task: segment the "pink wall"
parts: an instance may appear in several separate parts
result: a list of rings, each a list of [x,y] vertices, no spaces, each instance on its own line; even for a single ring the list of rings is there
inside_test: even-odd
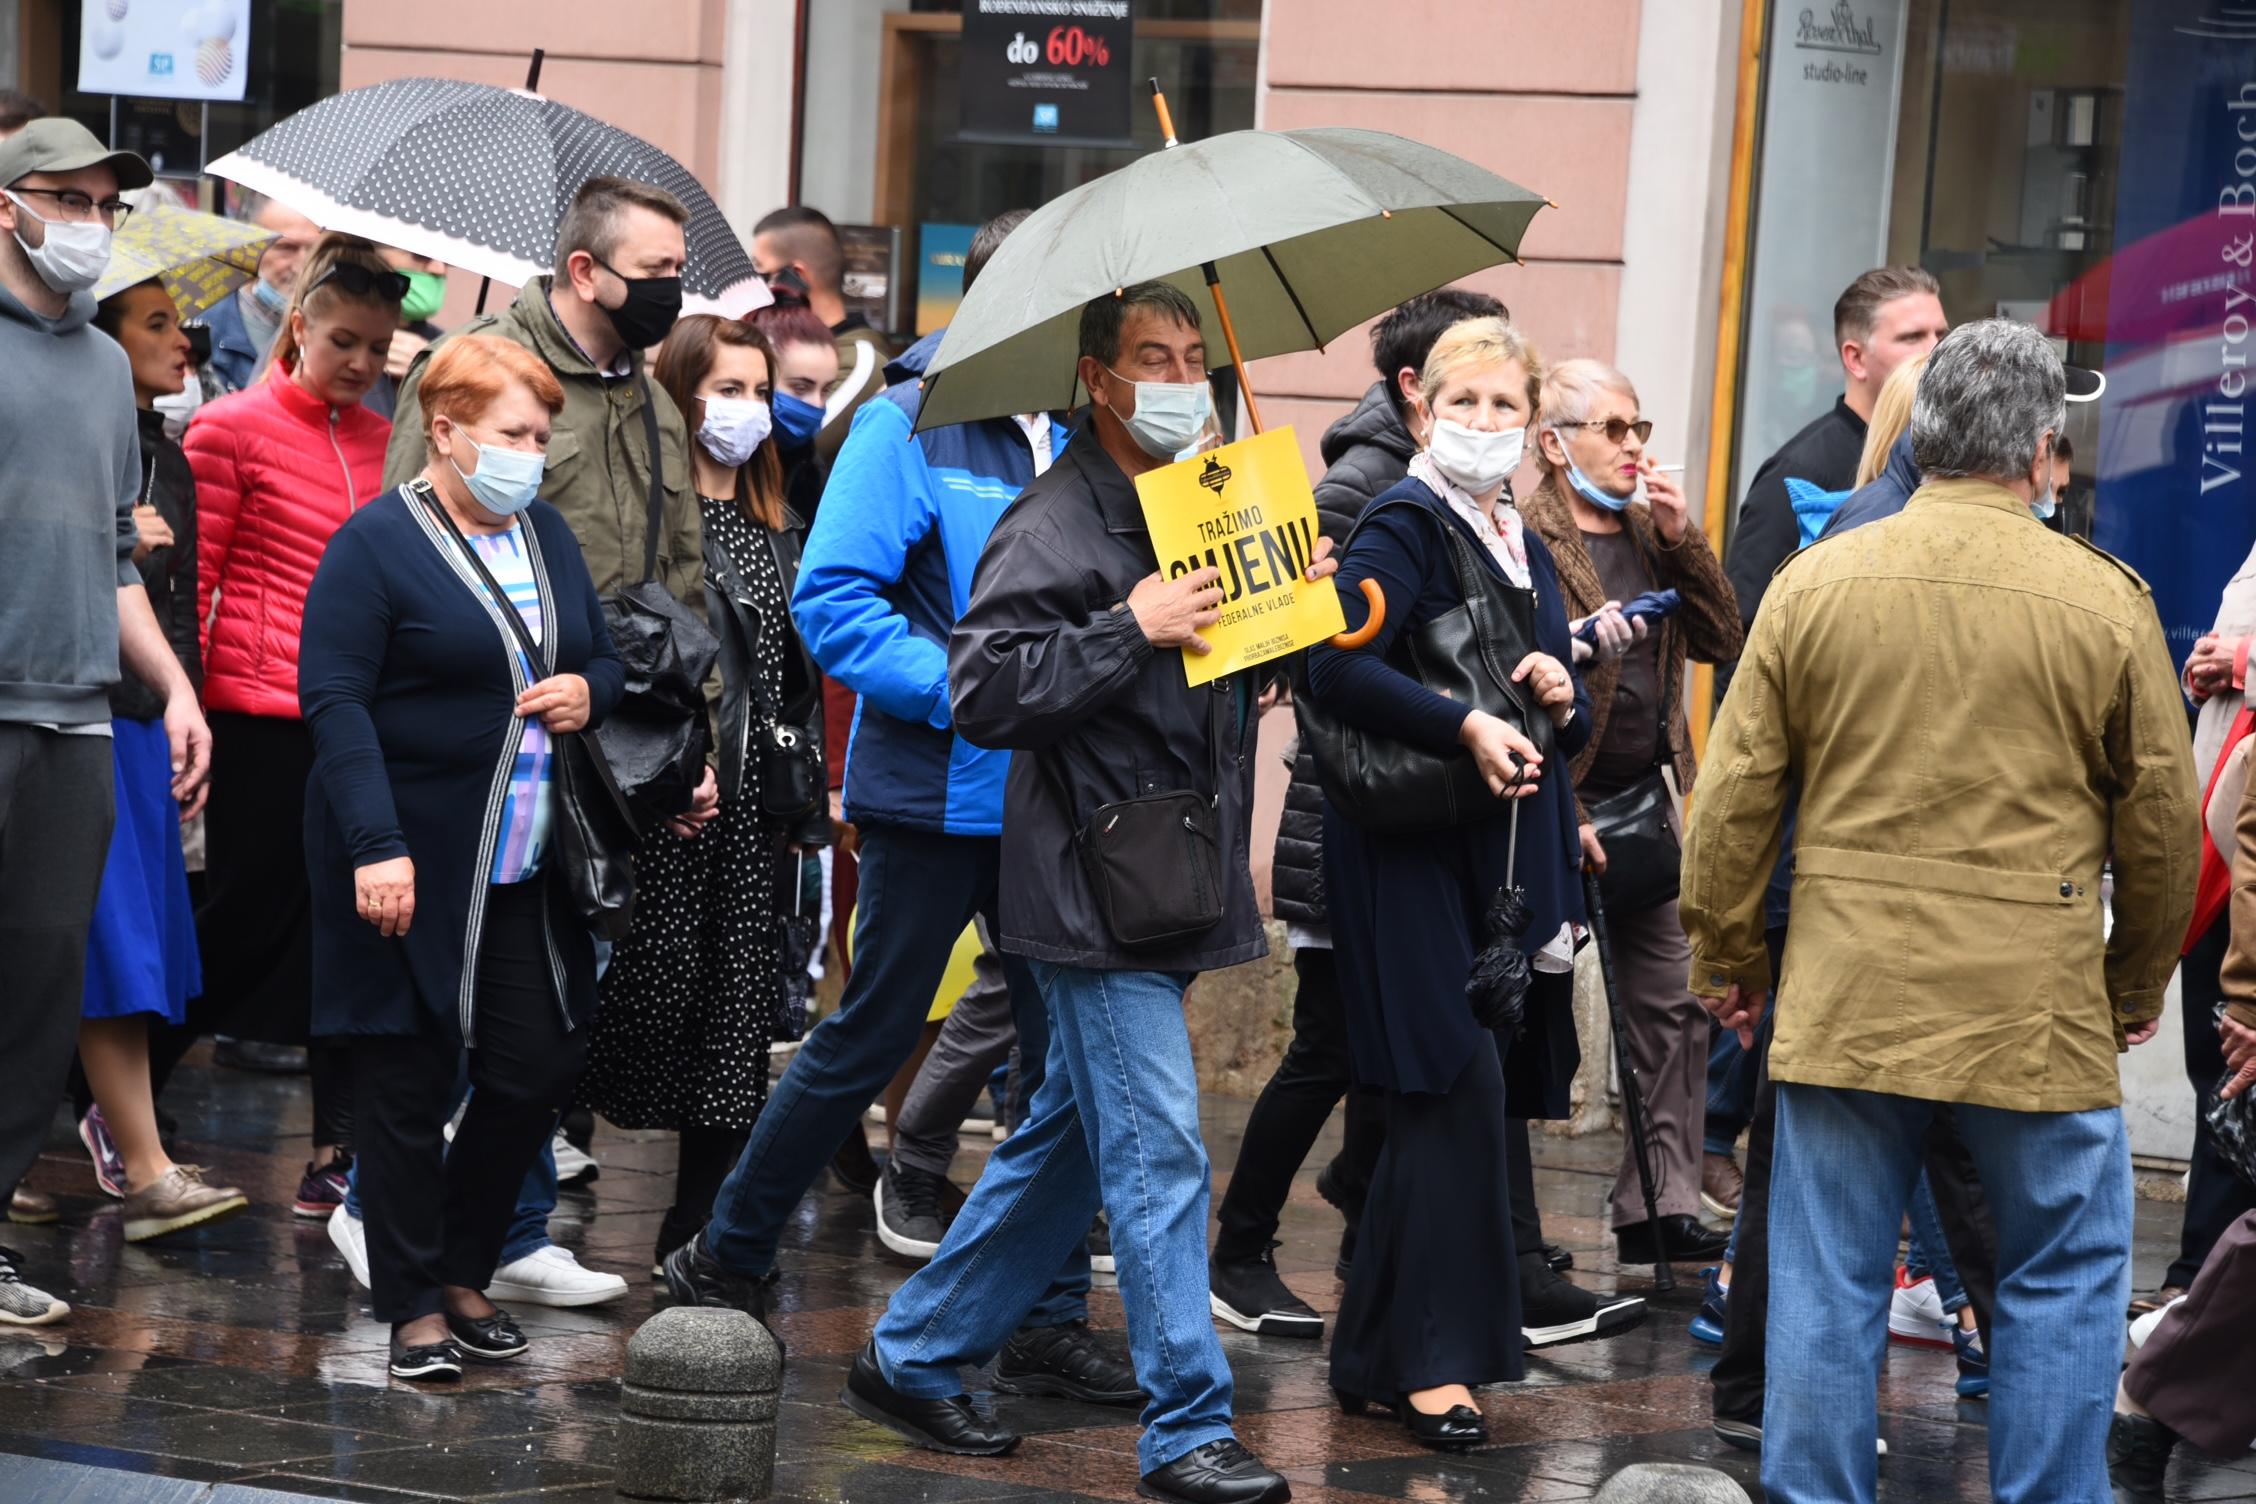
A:
[[[1524,264],[1492,270],[1467,282],[1504,300],[1547,358],[1614,355],[1640,14],[1638,0],[1527,0],[1509,5],[1466,5],[1460,0],[1391,0],[1384,25],[1373,25],[1370,0],[1269,0],[1264,35],[1266,74],[1259,119],[1265,129],[1346,124],[1398,133],[1459,154],[1553,199],[1560,207],[1539,212],[1523,245]],[[1250,373],[1270,426],[1292,423],[1314,470],[1321,433],[1374,381],[1367,326],[1340,336],[1323,352],[1256,362]]]

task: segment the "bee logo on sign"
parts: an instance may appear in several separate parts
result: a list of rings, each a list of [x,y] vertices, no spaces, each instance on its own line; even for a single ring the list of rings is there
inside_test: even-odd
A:
[[[1198,478],[1198,484],[1213,493],[1219,498],[1223,488],[1231,478],[1233,472],[1213,457],[1209,455],[1204,469]]]

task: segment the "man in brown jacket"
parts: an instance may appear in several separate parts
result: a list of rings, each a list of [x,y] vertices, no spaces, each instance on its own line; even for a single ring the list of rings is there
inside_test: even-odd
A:
[[[2200,834],[2183,704],[2146,586],[2111,557],[2036,525],[2029,509],[2057,485],[2053,444],[2065,421],[2063,369],[2046,339],[2028,326],[1989,319],[1959,327],[1936,350],[1919,388],[1910,434],[1925,482],[1902,514],[1806,548],[1777,573],[1723,704],[1688,833],[1681,910],[1693,951],[1691,986],[1725,1025],[1751,1033],[1773,988],[1761,913],[1788,784],[1801,785],[1793,921],[1769,1065],[1780,1096],[1770,1224],[1770,1289],[1763,1484],[1773,1504],[1874,1499],[1876,1373],[1887,1338],[1886,1291],[1900,1217],[1936,1103],[1951,1103],[1992,1201],[2000,1249],[1989,1450],[1994,1494],[2011,1499],[2106,1499],[2105,1442],[2128,1292],[2132,1194],[2115,1054],[2152,1036],[2190,914]],[[2112,929],[2107,930],[2102,871],[2112,861]]]
[[[1682,488],[1650,464],[1637,393],[1625,375],[1597,360],[1566,360],[1545,377],[1534,438],[1544,478],[1521,511],[1553,551],[1568,616],[1579,623],[1596,616],[1591,656],[1579,667],[1593,698],[1591,742],[1572,764],[1585,857],[1605,882],[1609,924],[1629,1050],[1646,1097],[1658,1210],[1671,1260],[1706,1262],[1723,1256],[1728,1239],[1700,1222],[1710,1018],[1683,985],[1690,956],[1677,910],[1674,851],[1664,865],[1626,846],[1616,868],[1594,824],[1594,808],[1659,810],[1673,820],[1673,794],[1690,793],[1695,765],[1685,715],[1687,657],[1713,663],[1735,660],[1744,641],[1736,597],[1713,550],[1692,520]],[[1610,1206],[1622,1263],[1657,1262],[1661,1249],[1646,1216],[1633,1148],[1626,1143]],[[1619,607],[1640,595],[1665,588],[1680,592],[1678,612],[1651,627],[1624,622]]]

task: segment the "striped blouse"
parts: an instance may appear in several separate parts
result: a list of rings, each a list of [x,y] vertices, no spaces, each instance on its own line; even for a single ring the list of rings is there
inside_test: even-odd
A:
[[[536,717],[524,721],[523,736],[509,780],[490,880],[495,885],[513,884],[537,875],[545,856],[552,810],[551,745],[546,729]],[[523,619],[535,642],[543,641],[544,627],[537,585],[519,526],[502,533],[473,535],[469,540]],[[544,677],[539,665],[526,660],[521,648],[516,650],[528,685]]]

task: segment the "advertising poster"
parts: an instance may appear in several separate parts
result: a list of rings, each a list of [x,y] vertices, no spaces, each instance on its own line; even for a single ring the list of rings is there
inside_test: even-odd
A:
[[[1203,655],[1183,653],[1188,682],[1194,686],[1284,655],[1345,630],[1344,616],[1333,581],[1308,582],[1304,576],[1321,532],[1311,487],[1293,430],[1285,426],[1137,476],[1136,486],[1162,573],[1171,580],[1208,566],[1220,570],[1223,596],[1218,623],[1202,634],[1213,650]]]
[[[84,0],[77,90],[86,93],[212,101],[241,101],[246,93],[250,0]]]
[[[915,332],[920,337],[944,328],[952,319],[963,295],[963,276],[966,259],[977,225],[931,222],[919,226],[919,256]]]
[[[960,67],[960,138],[1009,144],[1131,146],[1133,0],[964,0]]]
[[[2094,542],[2131,564],[2149,583],[2176,661],[2215,621],[2221,591],[2256,541],[2256,451],[2248,445],[2248,417],[2256,358],[2256,93],[2256,22],[2221,20],[2216,6],[2197,0],[2142,0],[2133,6],[2113,253],[2106,278],[2106,395],[2102,401]]]

